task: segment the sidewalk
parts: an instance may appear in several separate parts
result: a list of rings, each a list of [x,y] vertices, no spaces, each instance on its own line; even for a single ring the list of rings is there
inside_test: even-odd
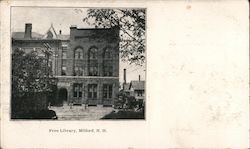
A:
[[[113,111],[113,108],[111,107],[104,107],[100,106],[94,107],[95,106],[87,107],[86,106],[86,110],[84,105],[80,106],[72,106],[72,108],[69,106],[65,104],[61,107],[58,107],[52,106],[48,109],[53,110],[55,111],[57,116],[58,116],[58,120],[98,120],[105,116],[106,115]]]

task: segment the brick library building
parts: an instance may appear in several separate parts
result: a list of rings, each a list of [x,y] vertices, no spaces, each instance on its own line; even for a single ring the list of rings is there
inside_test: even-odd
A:
[[[33,51],[37,52],[39,56],[45,56],[45,51],[49,51],[51,53],[49,57],[49,64],[52,69],[53,76],[58,79],[57,87],[58,89],[58,97],[65,103],[70,103],[80,105],[96,105],[111,106],[114,104],[114,100],[119,90],[119,28],[117,27],[98,29],[100,28],[77,28],[77,26],[70,26],[70,35],[64,35],[61,30],[57,33],[52,25],[44,35],[32,31],[32,24],[28,23],[25,26],[24,32],[12,32],[12,50],[20,49],[28,53]]]

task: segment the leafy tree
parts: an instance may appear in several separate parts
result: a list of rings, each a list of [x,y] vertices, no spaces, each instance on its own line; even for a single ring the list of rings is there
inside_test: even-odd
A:
[[[118,94],[118,99],[116,99],[115,103],[115,107],[118,108],[118,107],[122,109],[134,109],[138,107],[142,108],[141,105],[142,104],[138,101],[136,99],[134,96],[131,96],[123,91],[120,91]]]
[[[14,96],[22,96],[27,93],[32,92],[48,92],[52,91],[53,84],[54,85],[56,85],[56,79],[52,77],[52,71],[50,67],[48,65],[48,58],[46,57],[39,57],[37,53],[36,52],[32,52],[27,54],[23,51],[22,50],[16,49],[12,55],[12,92]]]
[[[13,104],[12,110],[23,109],[29,109],[29,106],[40,106],[38,105],[45,102],[40,102],[37,98],[41,97],[40,101],[41,100],[44,100],[44,96],[48,95],[53,91],[57,81],[56,79],[52,77],[52,73],[51,69],[48,65],[48,57],[39,57],[37,52],[33,52],[26,54],[24,51],[17,49],[13,51],[12,56],[12,106]]]
[[[120,28],[120,49],[121,57],[123,61],[129,61],[131,65],[131,63],[139,65],[143,65],[145,62],[145,27],[146,29],[145,22],[145,9],[88,9],[87,12],[87,17],[84,18],[83,21],[90,25],[92,25],[96,27],[97,28],[108,28],[112,27],[117,26]]]

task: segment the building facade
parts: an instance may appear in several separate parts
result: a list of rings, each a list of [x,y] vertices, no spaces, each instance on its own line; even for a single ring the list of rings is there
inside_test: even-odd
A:
[[[54,77],[58,78],[58,98],[63,101],[74,104],[83,105],[81,104],[94,105],[113,106],[114,100],[119,90],[119,27],[98,29],[96,28],[91,28],[85,29],[74,26],[70,26],[70,35],[62,35],[61,31],[57,34],[53,26],[53,24],[44,35],[32,32],[32,24],[25,24],[25,32],[14,32],[12,36],[12,49],[21,48],[26,52],[37,51],[42,56],[44,52],[49,52],[49,64],[51,65]]]

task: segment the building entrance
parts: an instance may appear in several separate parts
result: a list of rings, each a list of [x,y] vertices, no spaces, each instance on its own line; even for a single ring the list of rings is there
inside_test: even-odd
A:
[[[64,104],[62,103],[67,102],[67,99],[68,93],[66,88],[60,88],[58,98],[59,104]]]

